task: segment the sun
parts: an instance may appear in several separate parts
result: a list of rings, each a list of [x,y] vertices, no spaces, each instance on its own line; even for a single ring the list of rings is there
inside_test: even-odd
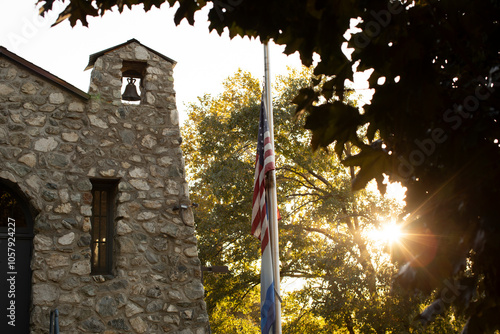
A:
[[[384,240],[392,244],[393,243],[398,242],[401,238],[403,234],[401,229],[401,225],[399,225],[394,222],[390,222],[383,225],[381,232],[382,236],[382,240]]]
[[[376,242],[387,244],[393,244],[399,242],[403,236],[402,226],[394,221],[391,221],[381,224],[380,228],[372,230],[368,233],[368,238]]]

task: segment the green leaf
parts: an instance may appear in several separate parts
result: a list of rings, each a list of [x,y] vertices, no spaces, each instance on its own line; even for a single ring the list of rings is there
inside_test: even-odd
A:
[[[389,156],[381,150],[372,148],[371,146],[366,145],[361,148],[361,153],[349,157],[342,161],[343,164],[347,166],[356,166],[360,167],[358,172],[352,183],[353,189],[355,191],[363,189],[367,184],[367,183],[373,179],[377,180],[379,186],[379,190],[383,193],[385,193],[385,187],[382,183],[383,179],[383,173],[387,171],[390,164]]]
[[[300,115],[301,114],[302,114],[312,106],[317,100],[317,94],[313,89],[308,87],[309,88],[302,88],[297,95],[292,101],[292,103],[297,105],[296,110],[296,114]]]
[[[331,103],[327,103],[317,106],[312,107],[305,124],[305,128],[311,130],[313,134],[311,144],[314,150],[320,147],[326,147],[337,140],[337,148],[341,147],[337,152],[340,157],[343,150],[343,144],[349,141],[353,141],[357,142],[357,136],[356,132],[360,117],[359,111],[353,107],[338,101]]]

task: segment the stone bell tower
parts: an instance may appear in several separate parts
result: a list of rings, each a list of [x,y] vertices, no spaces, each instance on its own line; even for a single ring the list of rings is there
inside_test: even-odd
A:
[[[99,303],[105,303],[102,298],[113,298],[117,304],[125,303],[122,309],[118,306],[113,317],[122,316],[127,327],[139,333],[184,333],[203,334],[208,326],[208,319],[203,298],[204,292],[200,280],[201,275],[194,229],[194,223],[185,175],[178,116],[173,85],[173,69],[176,62],[133,39],[125,43],[91,55],[87,69],[92,69],[87,112],[89,124],[78,152],[79,167],[84,169],[95,189],[108,186],[115,196],[114,219],[115,224],[108,238],[112,238],[112,250],[107,249],[106,261],[111,262],[102,267],[97,259],[102,254],[92,254],[92,264],[97,275],[92,276],[98,292],[93,297],[97,306],[97,315],[104,325],[112,320],[106,312],[99,314]],[[137,102],[126,101],[123,96],[124,86],[134,80],[137,92]],[[92,226],[90,232],[92,240],[91,251],[97,252],[101,235],[95,232],[96,226]],[[124,285],[125,289],[110,297],[110,288],[116,285]],[[126,302],[121,301],[119,294],[125,297]]]

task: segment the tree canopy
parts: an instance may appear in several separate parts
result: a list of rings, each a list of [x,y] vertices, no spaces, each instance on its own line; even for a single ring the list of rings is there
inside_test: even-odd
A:
[[[357,166],[352,188],[361,189],[374,177],[383,191],[383,175],[402,182],[407,188],[407,205],[405,209],[407,229],[415,235],[415,241],[399,253],[402,264],[398,280],[409,289],[418,289],[428,293],[435,291],[435,302],[421,314],[421,321],[425,323],[431,320],[438,311],[453,305],[469,318],[463,333],[491,332],[500,328],[500,261],[496,255],[500,250],[499,210],[500,174],[499,94],[498,90],[500,33],[500,5],[498,1],[434,0],[395,1],[391,0],[306,0],[269,1],[217,0],[168,0],[169,5],[179,5],[174,19],[177,24],[184,18],[193,24],[195,12],[208,5],[212,6],[209,13],[210,29],[220,32],[227,28],[230,35],[257,37],[286,46],[285,53],[299,52],[304,65],[311,65],[314,53],[321,58],[314,71],[318,78],[296,96],[297,112],[306,116],[305,127],[312,130],[312,148],[332,147],[347,166]],[[74,24],[79,20],[86,26],[86,17],[101,15],[117,4],[119,9],[141,3],[146,10],[162,4],[165,0],[98,0],[94,1],[72,0],[60,16]],[[362,111],[346,103],[346,79],[352,79],[354,67],[358,70],[374,69],[368,82],[375,91],[371,103]],[[49,10],[55,0],[42,0],[42,11]],[[352,51],[347,57],[342,48],[345,43]],[[356,148],[355,155],[346,154],[346,147]],[[367,127],[366,136],[360,134],[359,129]]]
[[[401,212],[402,202],[389,194],[382,196],[374,187],[353,193],[350,184],[353,175],[350,168],[343,167],[336,155],[321,151],[312,154],[309,144],[310,134],[303,130],[303,120],[293,121],[294,106],[288,101],[310,82],[311,70],[305,70],[277,78],[273,96],[277,167],[277,183],[281,218],[280,225],[280,247],[281,275],[287,288],[290,281],[299,280],[292,292],[285,293],[283,303],[284,332],[294,334],[326,332],[343,333],[384,333],[388,332],[407,333],[420,305],[426,302],[421,295],[407,295],[400,288],[391,286],[396,270],[387,252],[393,244],[386,238],[378,240],[388,233],[389,221]],[[239,71],[224,82],[222,94],[202,96],[188,107],[189,120],[182,126],[183,146],[191,188],[191,199],[198,204],[195,217],[201,261],[205,266],[226,265],[230,268],[230,274],[206,274],[204,278],[207,306],[213,331],[219,333],[252,333],[258,329],[259,281],[258,259],[260,255],[258,240],[250,236],[252,191],[261,85],[248,73]],[[454,333],[453,326],[460,321],[451,321],[452,313],[439,317],[439,322],[426,329],[425,333]]]

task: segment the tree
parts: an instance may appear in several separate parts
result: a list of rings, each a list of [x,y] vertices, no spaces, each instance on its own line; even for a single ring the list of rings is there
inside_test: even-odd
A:
[[[281,217],[280,228],[280,244],[281,276],[286,279],[300,279],[304,283],[298,290],[286,296],[283,304],[284,324],[286,333],[310,333],[341,330],[381,333],[391,330],[400,333],[408,328],[411,320],[412,305],[402,293],[391,290],[391,281],[396,271],[384,249],[367,237],[368,229],[381,228],[383,218],[396,216],[401,208],[395,200],[374,190],[365,190],[354,193],[351,189],[351,170],[342,166],[335,155],[320,151],[313,155],[309,145],[310,137],[303,129],[303,121],[293,121],[294,107],[287,101],[310,82],[311,70],[305,70],[301,73],[295,71],[276,80],[274,99],[275,146],[277,161],[277,183]],[[240,71],[223,83],[223,93],[215,96],[205,95],[189,106],[189,119],[183,127],[183,144],[191,187],[191,199],[199,204],[195,217],[201,261],[207,265],[229,265],[230,274],[220,275],[208,274],[203,277],[207,294],[206,299],[213,332],[251,332],[258,329],[259,242],[250,235],[251,207],[259,107],[261,96],[261,87],[258,81],[247,73]],[[421,296],[409,299],[422,302]]]
[[[347,166],[358,166],[353,189],[361,189],[373,178],[383,191],[383,176],[388,175],[393,180],[400,180],[407,188],[407,229],[416,234],[415,241],[400,252],[400,261],[405,263],[400,272],[399,281],[409,289],[418,289],[435,296],[435,302],[421,314],[421,322],[428,323],[438,310],[453,306],[468,317],[464,333],[491,332],[500,328],[500,258],[493,256],[500,251],[499,213],[497,209],[500,187],[499,123],[498,60],[500,37],[500,4],[495,0],[470,1],[458,0],[372,1],[350,0],[314,1],[221,1],[169,0],[170,5],[180,4],[174,20],[178,24],[184,17],[193,24],[195,12],[211,2],[212,8],[209,14],[210,28],[220,32],[228,28],[230,35],[258,37],[263,41],[273,39],[276,43],[286,45],[285,53],[299,52],[304,65],[311,65],[314,52],[322,58],[314,72],[321,77],[299,93],[295,99],[298,112],[308,117],[305,126],[312,131],[312,144],[314,148],[331,146]],[[86,15],[100,15],[119,2],[119,8],[142,2],[146,10],[161,4],[163,0],[87,1],[75,0],[63,11],[61,18],[68,17],[73,25],[80,19],[84,25]],[[346,79],[352,79],[354,64],[358,70],[374,69],[368,83],[375,91],[371,104],[361,112],[345,103]],[[360,150],[352,156],[346,154],[346,144]],[[342,52],[344,42],[353,50],[350,58]],[[368,126],[366,137],[360,136],[358,130],[364,126]],[[43,10],[51,9],[53,0],[45,0]],[[347,41],[346,33],[352,26],[358,26]]]

